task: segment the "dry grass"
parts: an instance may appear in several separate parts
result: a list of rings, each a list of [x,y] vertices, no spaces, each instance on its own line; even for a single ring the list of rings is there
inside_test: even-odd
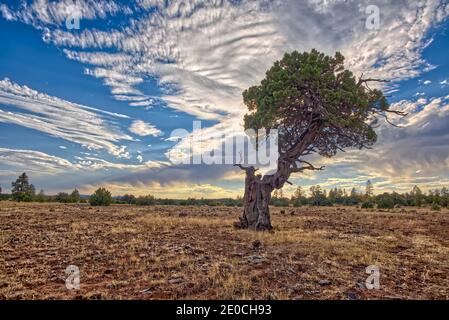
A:
[[[38,204],[23,204],[0,201],[0,299],[105,299],[331,299],[376,299],[380,298],[421,299],[449,299],[449,211],[431,212],[426,209],[398,209],[382,212],[345,207],[285,209],[286,214],[281,214],[281,209],[273,209],[274,233],[258,233],[233,229],[232,225],[242,209],[214,207],[187,207],[165,206],[147,207],[117,206],[94,208],[86,205]],[[81,272],[81,289],[76,291],[68,291],[65,286],[65,268],[72,264],[77,265]],[[381,290],[368,290],[363,287],[366,277],[365,268],[370,265],[379,265],[381,272]],[[258,248],[252,245],[257,239],[261,244]]]

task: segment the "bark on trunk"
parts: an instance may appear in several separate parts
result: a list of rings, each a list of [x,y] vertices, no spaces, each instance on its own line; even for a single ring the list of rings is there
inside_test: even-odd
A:
[[[270,184],[265,184],[261,183],[261,177],[255,175],[255,168],[248,168],[246,171],[245,187],[244,202],[244,210],[243,214],[239,219],[240,221],[235,223],[235,227],[245,229],[250,229],[258,231],[266,231],[272,229],[270,214],[269,209],[269,205],[273,188]]]

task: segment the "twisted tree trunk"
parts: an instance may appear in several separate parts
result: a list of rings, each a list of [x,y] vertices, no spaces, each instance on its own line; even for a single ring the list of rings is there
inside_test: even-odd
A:
[[[307,161],[299,160],[299,158],[307,149],[315,139],[320,129],[320,123],[313,123],[301,136],[298,142],[291,147],[288,151],[281,154],[277,162],[277,169],[275,173],[263,176],[255,174],[257,170],[253,167],[244,167],[239,164],[235,165],[246,172],[244,202],[244,213],[234,225],[235,227],[245,229],[250,229],[258,231],[264,231],[272,229],[269,207],[271,196],[271,192],[275,189],[281,189],[285,183],[291,184],[288,180],[291,174],[302,172],[305,170],[322,170],[324,167],[318,168],[315,167]]]
[[[269,209],[269,205],[273,188],[270,184],[263,183],[260,176],[255,175],[255,169],[253,167],[245,169],[246,173],[244,201],[244,211],[238,222],[235,223],[235,227],[245,229],[250,229],[258,231],[264,231],[272,229]]]

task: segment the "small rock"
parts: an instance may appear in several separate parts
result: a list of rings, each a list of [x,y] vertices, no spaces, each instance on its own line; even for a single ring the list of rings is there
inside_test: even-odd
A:
[[[331,281],[329,280],[319,280],[318,284],[322,286],[326,286],[331,284]]]
[[[260,240],[255,240],[255,242],[254,240],[252,244],[253,248],[254,249],[258,249],[260,248],[262,244]]]
[[[171,284],[178,284],[184,282],[184,279],[181,277],[175,277],[170,279],[167,281]]]
[[[281,210],[280,212],[281,214],[285,214],[285,210]]]
[[[244,255],[244,254],[239,252],[236,252],[229,254],[233,257],[243,257]]]
[[[290,214],[292,216],[296,215],[295,214],[295,211],[291,211]]]
[[[249,263],[255,264],[259,264],[265,262],[267,259],[265,257],[258,255],[253,255],[255,256],[250,256],[247,258]]]
[[[357,285],[359,289],[366,289],[366,285],[365,282],[358,282]]]
[[[20,239],[14,236],[11,236],[9,239],[9,241],[11,245],[15,245],[19,243],[20,241]]]
[[[357,293],[353,292],[347,292],[346,295],[349,300],[359,300],[360,298],[360,297]]]
[[[320,293],[320,290],[306,290],[303,292],[307,295],[315,295]]]

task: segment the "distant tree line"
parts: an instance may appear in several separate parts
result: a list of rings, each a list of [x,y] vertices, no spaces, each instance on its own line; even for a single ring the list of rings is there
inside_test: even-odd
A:
[[[365,192],[361,192],[354,188],[349,192],[340,188],[334,188],[328,191],[323,189],[318,185],[310,187],[308,195],[302,187],[298,187],[290,198],[284,196],[282,190],[275,190],[272,195],[270,204],[277,207],[321,206],[346,205],[350,206],[359,205],[363,208],[370,208],[389,209],[399,206],[420,206],[431,205],[433,210],[439,210],[443,207],[449,207],[449,190],[445,187],[424,193],[418,186],[413,187],[411,191],[406,193],[400,193],[394,192],[375,195],[372,181],[367,181]],[[112,197],[111,193],[104,188],[99,188],[90,197],[82,197],[76,188],[70,193],[61,192],[56,195],[46,195],[42,189],[37,194],[34,186],[30,182],[26,173],[22,173],[12,184],[11,194],[0,194],[0,200],[9,200],[21,202],[49,202],[72,203],[88,203],[93,206],[103,206],[113,204],[124,204],[145,206],[154,205],[198,205],[242,207],[243,203],[243,197],[218,199],[197,199],[193,198],[183,199],[158,199],[151,195],[141,196],[135,196],[131,194],[126,194],[122,196]]]
[[[438,210],[442,207],[448,207],[449,203],[449,190],[445,187],[439,189],[431,190],[427,193],[422,192],[418,186],[414,186],[410,192],[404,193],[400,193],[394,192],[390,193],[386,192],[375,196],[372,181],[367,181],[365,192],[359,192],[356,188],[352,188],[349,194],[345,189],[335,188],[328,191],[324,190],[319,186],[312,186],[309,190],[309,195],[306,194],[302,187],[298,187],[290,199],[282,196],[282,190],[274,192],[270,203],[275,206],[292,206],[297,207],[305,205],[320,206],[346,205],[350,206],[359,205],[363,208],[369,208],[390,209],[399,206],[418,206],[431,205],[433,210]]]

